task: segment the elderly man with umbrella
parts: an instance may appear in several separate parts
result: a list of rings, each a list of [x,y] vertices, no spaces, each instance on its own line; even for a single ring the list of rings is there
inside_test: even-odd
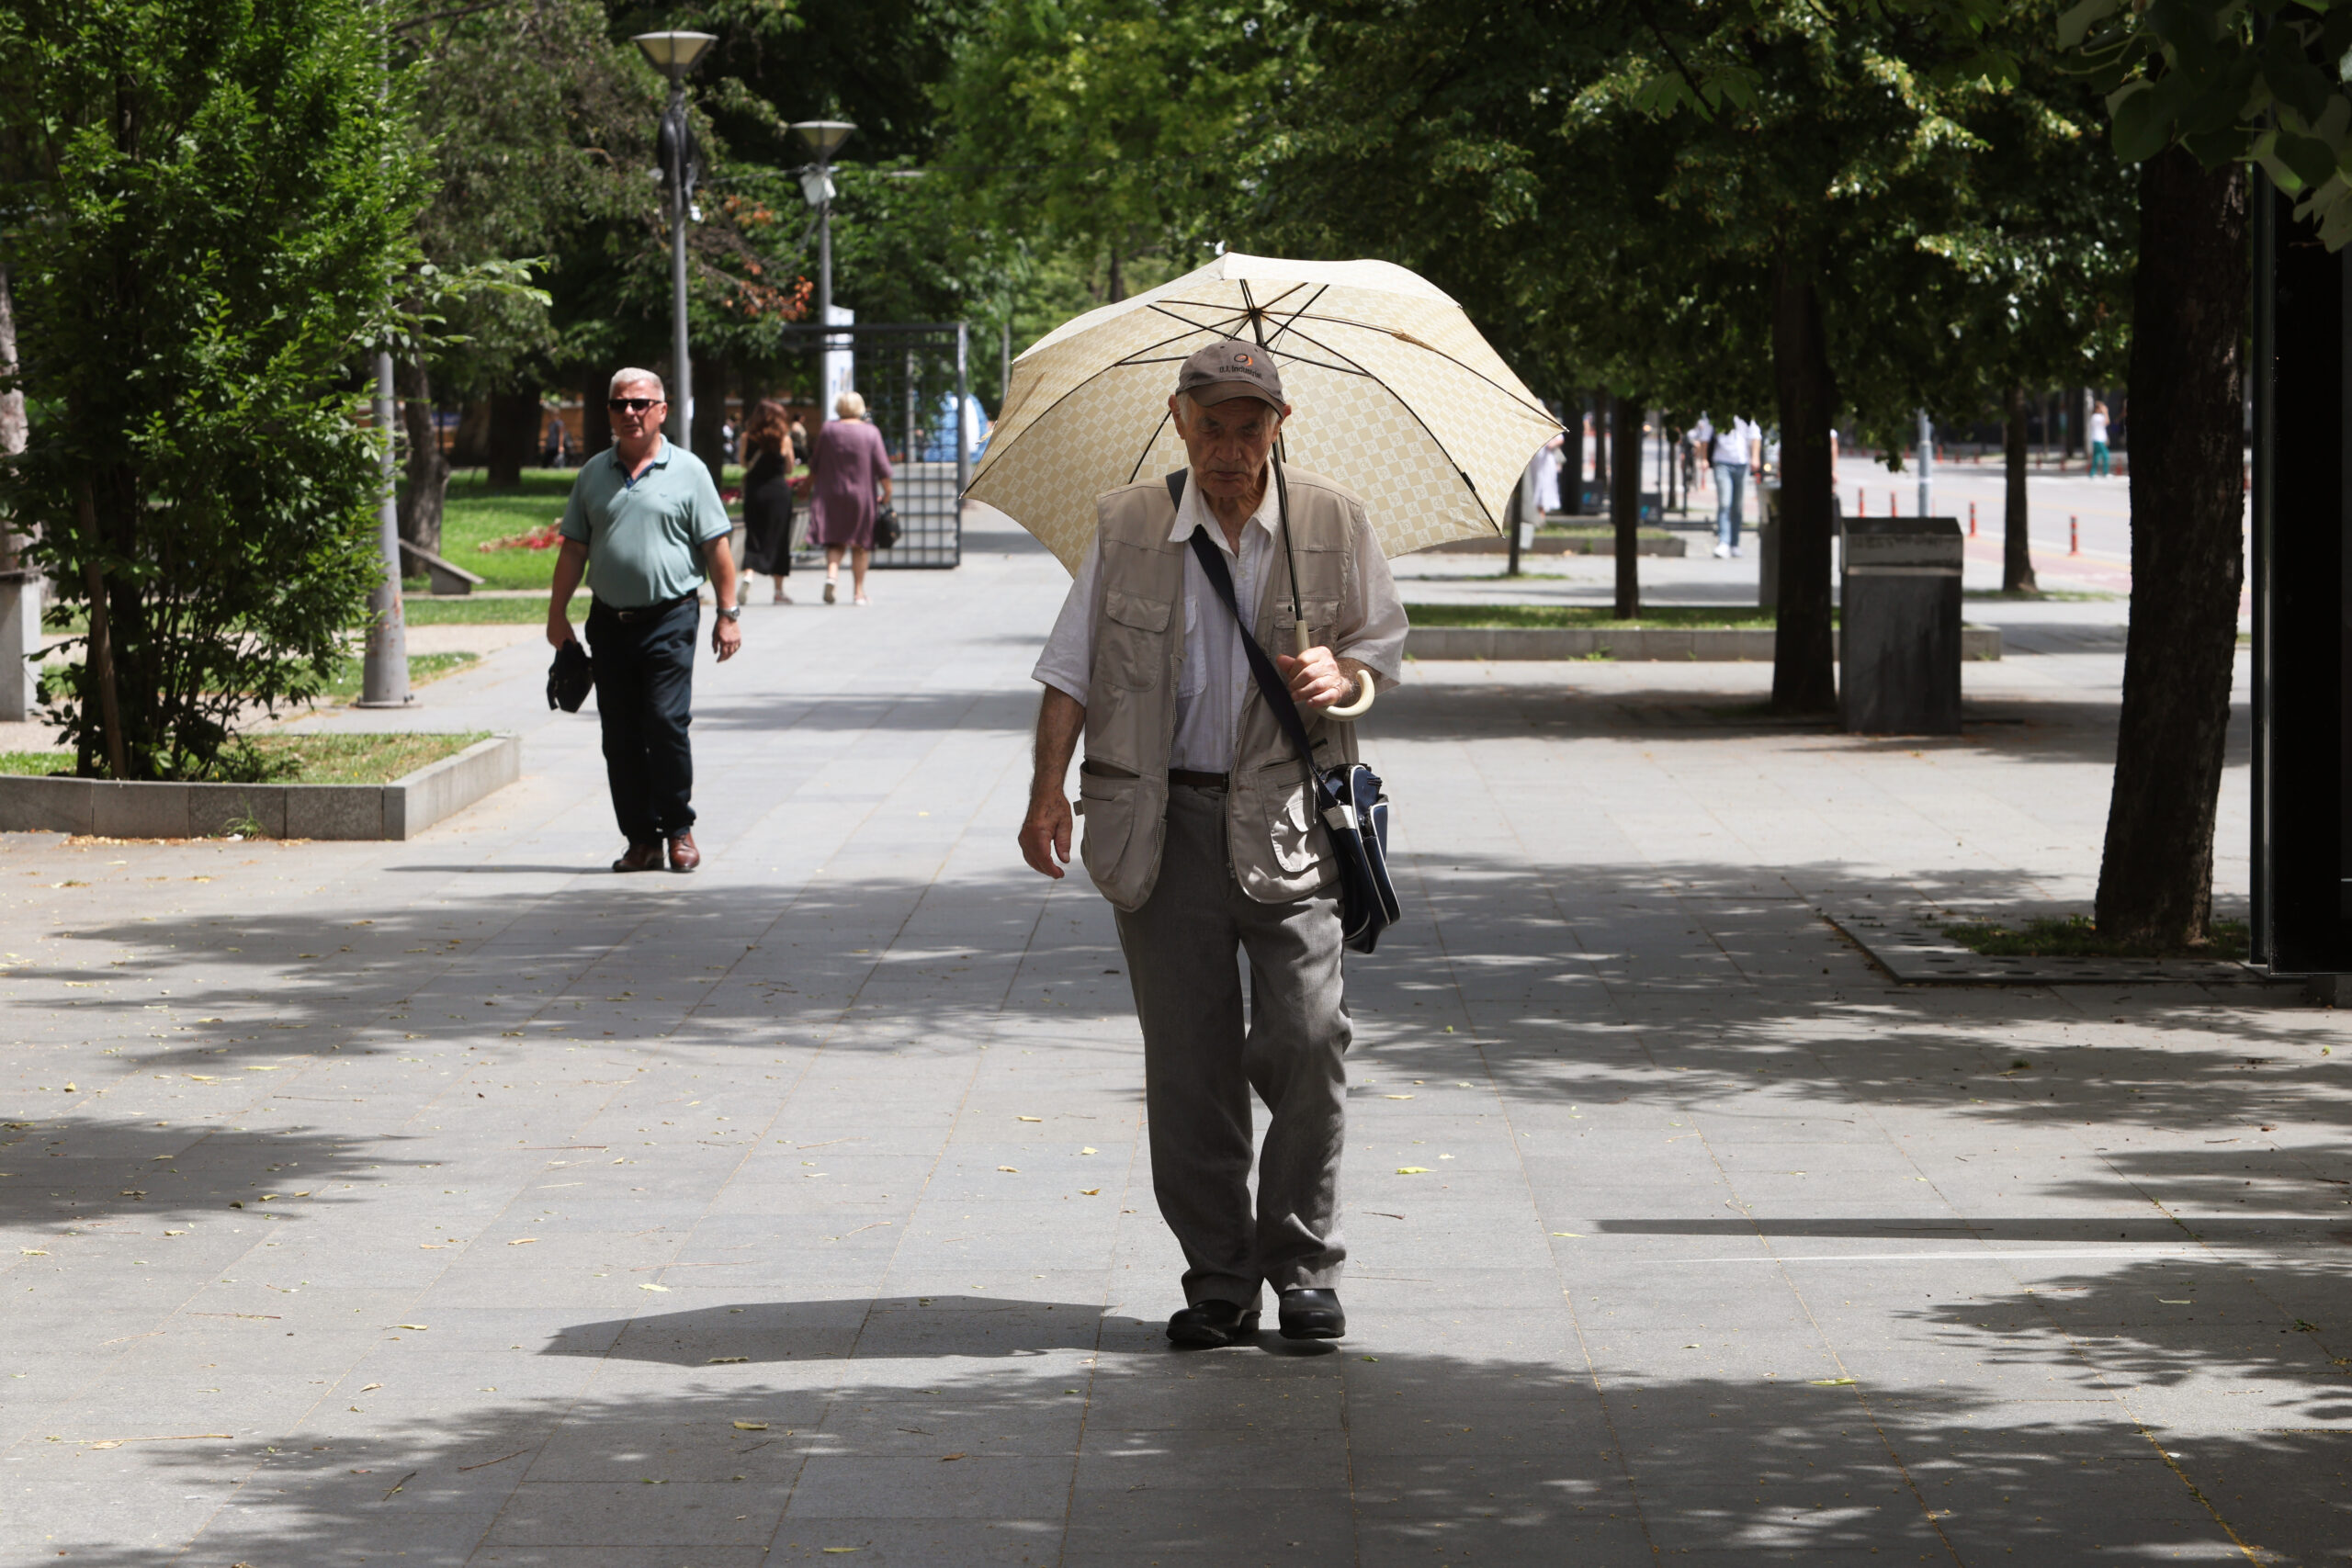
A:
[[[1385,560],[1453,537],[1496,536],[1529,457],[1559,426],[1442,289],[1390,263],[1296,261],[1226,253],[1196,271],[1065,323],[1019,356],[995,433],[968,493],[1014,517],[1057,554],[1076,579],[1043,658],[1034,785],[1019,840],[1028,865],[1059,878],[1075,827],[1065,776],[1081,734],[1082,861],[1114,908],[1142,1027],[1153,1180],[1161,1210],[1185,1257],[1184,1305],[1168,1324],[1178,1345],[1227,1346],[1255,1335],[1263,1287],[1272,1285],[1285,1337],[1340,1336],[1339,1187],[1350,1021],[1342,983],[1337,832],[1318,816],[1299,750],[1311,750],[1318,773],[1355,757],[1354,720],[1398,674],[1407,625]],[[1252,1207],[1252,1090],[1270,1115]],[[1250,964],[1246,999],[1236,955]]]
[[[1329,1339],[1343,1334],[1339,1192],[1351,1024],[1345,1004],[1336,872],[1296,752],[1251,678],[1240,624],[1214,583],[1220,573],[1262,648],[1295,645],[1294,604],[1306,615],[1307,647],[1276,658],[1321,764],[1354,758],[1353,727],[1325,716],[1363,682],[1395,682],[1408,624],[1362,501],[1333,482],[1294,469],[1278,484],[1272,456],[1289,410],[1277,367],[1260,345],[1227,339],[1185,358],[1168,407],[1188,458],[1184,472],[1125,486],[1101,498],[1099,529],[1035,673],[1043,685],[1031,803],[1019,840],[1027,864],[1057,879],[1069,854],[1073,818],[1063,780],[1082,732],[1083,863],[1114,908],[1142,1027],[1152,1169],[1160,1209],[1183,1250],[1185,1306],[1169,1321],[1168,1338],[1182,1346],[1226,1346],[1257,1333],[1261,1282],[1274,1288],[1284,1337]],[[1270,1111],[1253,1216],[1250,1190],[1253,1089]],[[1250,965],[1248,1006],[1237,969],[1237,951]]]

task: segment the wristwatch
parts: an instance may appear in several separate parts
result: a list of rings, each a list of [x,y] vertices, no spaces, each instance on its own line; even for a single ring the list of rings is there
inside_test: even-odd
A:
[[[741,611],[740,607],[726,607],[718,609],[717,615],[719,618],[730,621],[740,621]]]

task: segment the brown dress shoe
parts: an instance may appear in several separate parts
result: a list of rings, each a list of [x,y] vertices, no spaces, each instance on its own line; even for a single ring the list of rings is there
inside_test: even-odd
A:
[[[701,857],[691,832],[681,832],[669,839],[669,867],[673,872],[688,873],[696,869],[701,863]]]
[[[614,862],[611,868],[616,873],[643,872],[660,869],[662,863],[662,843],[658,840],[632,842],[627,852]]]

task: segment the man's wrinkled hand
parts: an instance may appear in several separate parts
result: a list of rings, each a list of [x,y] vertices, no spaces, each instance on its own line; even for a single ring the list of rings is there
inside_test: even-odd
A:
[[[1074,818],[1069,800],[1057,792],[1033,801],[1018,836],[1023,861],[1034,870],[1057,881],[1066,874],[1060,867],[1069,863]]]
[[[548,617],[546,629],[547,639],[551,647],[560,649],[565,644],[576,640],[567,615],[551,612]]]
[[[1317,647],[1296,656],[1276,655],[1276,664],[1286,679],[1293,699],[1303,708],[1325,710],[1349,697],[1354,683],[1340,668],[1330,649]]]
[[[718,661],[723,662],[739,651],[741,641],[741,626],[737,621],[723,616],[717,619],[712,629],[712,647]]]

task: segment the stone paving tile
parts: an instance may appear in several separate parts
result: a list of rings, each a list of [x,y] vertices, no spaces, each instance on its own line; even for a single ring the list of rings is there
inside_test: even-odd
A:
[[[1768,668],[1415,664],[1364,729],[1395,799],[1410,918],[1349,976],[1357,1025],[1346,1185],[1348,1341],[1172,1355],[1160,1334],[1182,1266],[1152,1201],[1123,954],[1083,879],[1048,888],[1012,863],[1034,698],[1025,673],[1061,576],[1001,527],[976,527],[958,573],[888,575],[874,615],[747,616],[752,653],[698,682],[706,869],[695,878],[614,879],[594,723],[540,711],[543,659],[517,642],[412,711],[311,724],[525,728],[526,779],[409,844],[72,844],[40,834],[0,839],[0,1006],[19,1044],[0,1072],[0,1555],[14,1560],[479,1563],[1317,1563],[2222,1560],[2244,1539],[2290,1561],[2324,1561],[2345,1538],[2344,1122],[2340,1021],[2264,987],[1927,991],[1888,985],[1816,912],[1835,906],[2083,907],[2095,872],[2120,652],[2037,631],[2052,651],[1970,668],[1965,739],[1895,746],[1754,718]],[[2220,896],[2242,900],[2245,790],[2223,789]],[[1602,578],[1475,589],[1605,593]]]

